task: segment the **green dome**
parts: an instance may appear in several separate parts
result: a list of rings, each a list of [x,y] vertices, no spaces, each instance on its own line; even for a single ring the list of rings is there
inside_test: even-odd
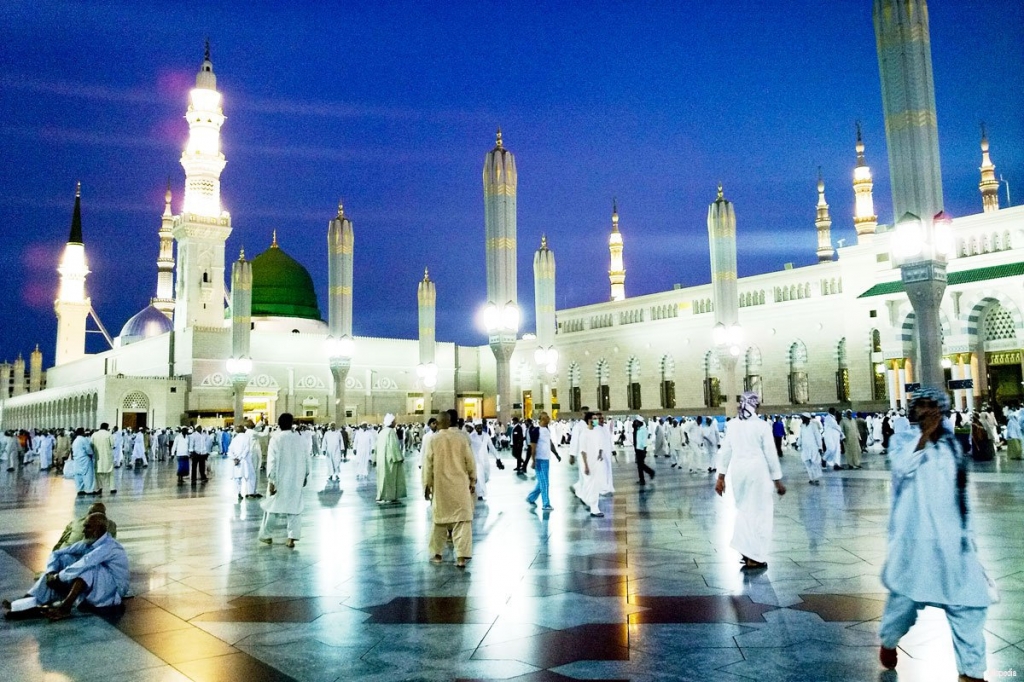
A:
[[[277,246],[275,238],[274,244],[267,250],[252,260],[252,317],[289,317],[322,321],[313,281],[306,269]]]

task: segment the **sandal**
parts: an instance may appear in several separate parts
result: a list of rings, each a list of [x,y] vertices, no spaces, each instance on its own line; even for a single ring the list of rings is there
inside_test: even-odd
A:
[[[455,567],[461,569],[465,569],[466,567],[466,559],[464,558],[459,558],[456,562]]]
[[[430,562],[434,564],[440,564],[444,561],[442,555],[437,554],[430,558]]]

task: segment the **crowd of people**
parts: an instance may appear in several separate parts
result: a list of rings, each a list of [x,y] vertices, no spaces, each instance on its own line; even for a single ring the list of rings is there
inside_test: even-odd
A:
[[[800,457],[810,485],[820,485],[823,472],[862,468],[867,454],[886,455],[894,482],[888,558],[881,578],[890,592],[882,623],[880,661],[885,668],[896,667],[896,646],[925,604],[944,608],[950,621],[961,679],[978,680],[984,670],[984,622],[991,588],[974,548],[966,490],[967,458],[988,459],[1005,446],[1009,458],[1021,459],[1022,409],[951,412],[945,393],[926,389],[916,393],[907,411],[868,414],[832,409],[818,413],[760,416],[758,395],[745,392],[736,417],[727,421],[713,417],[611,417],[585,408],[582,420],[553,420],[543,411],[536,420],[515,418],[509,424],[461,418],[451,409],[421,424],[398,424],[390,413],[377,426],[364,422],[356,426],[296,424],[291,414],[281,414],[276,425],[246,420],[232,429],[195,426],[155,429],[110,428],[9,431],[0,437],[0,457],[10,472],[18,465],[57,472],[74,481],[79,497],[116,493],[115,470],[175,461],[178,484],[200,486],[209,481],[208,457],[229,458],[237,502],[260,498],[263,514],[257,538],[271,546],[279,522],[285,523],[284,544],[292,549],[300,539],[303,496],[317,456],[327,460],[327,486],[340,484],[342,464],[352,460],[359,484],[376,478],[376,504],[398,504],[407,497],[406,458],[419,454],[423,495],[431,503],[433,528],[428,545],[430,561],[441,564],[450,544],[455,565],[463,569],[472,558],[474,509],[486,500],[493,469],[504,470],[503,454],[510,452],[518,478],[535,471],[535,483],[525,502],[552,512],[549,472],[552,458],[578,468],[572,492],[593,518],[604,517],[600,500],[615,493],[613,462],[634,463],[641,490],[657,477],[647,458],[666,458],[670,467],[694,475],[711,473],[716,494],[730,491],[736,510],[732,547],[741,555],[742,570],[766,570],[771,549],[775,498],[786,493],[779,459],[792,452]],[[128,594],[126,554],[101,502],[68,524],[43,574],[23,598],[2,603],[9,618],[66,618],[74,605],[89,609],[116,608]],[[260,494],[260,472],[265,471],[266,495]],[[925,563],[936,570],[918,571]]]

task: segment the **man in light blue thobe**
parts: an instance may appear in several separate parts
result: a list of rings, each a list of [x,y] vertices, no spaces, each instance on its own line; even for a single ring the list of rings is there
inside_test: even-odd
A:
[[[890,517],[888,554],[881,579],[890,592],[879,632],[881,641],[880,662],[889,670],[897,667],[897,644],[915,623],[918,611],[927,605],[945,610],[952,633],[956,660],[961,682],[982,681],[986,667],[984,630],[987,608],[991,602],[987,578],[979,560],[969,522],[967,498],[967,478],[965,458],[952,434],[942,427],[942,414],[950,404],[944,390],[927,387],[916,392],[910,409],[916,424],[893,436],[890,447],[893,498]]]
[[[32,615],[44,615],[57,621],[69,616],[74,605],[84,605],[98,610],[119,606],[129,590],[129,566],[125,549],[108,532],[108,521],[103,513],[93,513],[87,517],[84,527],[85,539],[66,548],[52,551],[44,573],[24,598],[12,603],[5,601],[3,605],[9,617],[28,617]]]
[[[72,454],[77,492],[77,496],[92,495],[96,490],[95,465],[95,455],[91,440],[85,436],[84,428],[78,428],[75,432],[75,436],[72,446]]]

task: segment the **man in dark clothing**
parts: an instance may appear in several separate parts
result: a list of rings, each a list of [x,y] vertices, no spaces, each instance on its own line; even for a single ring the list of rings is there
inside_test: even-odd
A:
[[[786,434],[786,429],[781,416],[777,415],[773,419],[772,430],[773,436],[778,456],[782,458],[783,454],[782,442]]]
[[[526,474],[526,463],[523,458],[523,451],[526,441],[526,429],[520,421],[518,417],[513,417],[512,438],[512,454],[516,461],[516,466],[515,473],[520,474]]]

